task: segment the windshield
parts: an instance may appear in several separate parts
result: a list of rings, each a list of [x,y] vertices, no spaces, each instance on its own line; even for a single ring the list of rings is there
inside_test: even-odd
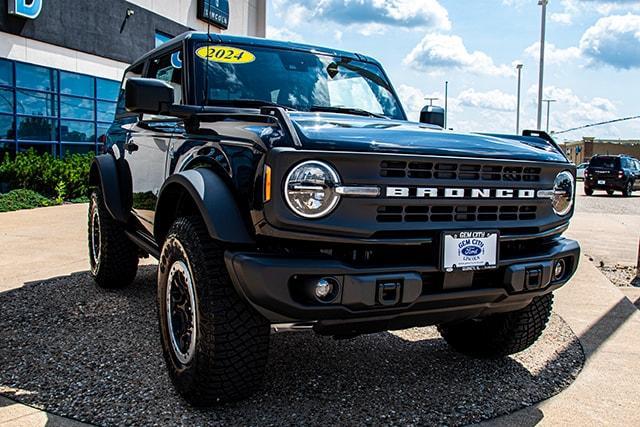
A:
[[[240,106],[256,106],[260,101],[302,111],[328,111],[364,115],[383,116],[395,119],[406,119],[388,81],[379,67],[373,64],[339,57],[335,57],[313,53],[257,47],[238,47],[201,44],[195,48],[196,79],[198,99],[202,101],[206,93],[207,105],[230,105],[236,103]],[[209,81],[205,83],[204,72],[208,73]]]
[[[619,158],[607,157],[593,157],[590,162],[590,166],[593,167],[611,169],[620,169],[620,165]]]

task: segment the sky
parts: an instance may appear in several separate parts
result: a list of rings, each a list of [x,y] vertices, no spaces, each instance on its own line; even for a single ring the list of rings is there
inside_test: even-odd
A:
[[[329,47],[369,55],[380,61],[394,84],[410,119],[416,121],[427,97],[437,97],[443,106],[445,81],[449,81],[449,105],[448,126],[458,131],[516,133],[517,64],[523,64],[522,81],[521,128],[536,129],[541,6],[534,0],[268,0],[267,37]],[[550,130],[558,132],[587,124],[640,115],[640,0],[548,0],[544,98],[557,100],[551,105]],[[556,135],[559,141],[580,139],[584,136],[614,139],[640,139],[640,119]],[[542,125],[546,128],[546,106]]]

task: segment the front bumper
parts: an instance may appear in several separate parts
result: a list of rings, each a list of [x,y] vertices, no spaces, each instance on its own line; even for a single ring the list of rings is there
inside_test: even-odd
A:
[[[432,264],[404,266],[358,268],[330,258],[300,258],[276,256],[247,252],[225,252],[226,265],[238,293],[272,323],[315,322],[315,329],[322,333],[341,335],[397,329],[462,320],[502,312],[517,310],[529,304],[534,297],[553,291],[566,283],[577,269],[580,251],[578,242],[559,237],[527,255],[503,253],[498,269],[473,272],[444,273],[439,270],[436,259]],[[306,298],[304,288],[311,278],[333,277],[340,285],[340,293],[331,305]],[[380,299],[380,286],[386,283],[398,284],[396,303],[390,304]],[[552,280],[554,262],[564,258],[566,265],[565,274],[558,280]]]

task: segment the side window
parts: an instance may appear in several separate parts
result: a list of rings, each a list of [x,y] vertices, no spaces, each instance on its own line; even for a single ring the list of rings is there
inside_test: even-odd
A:
[[[180,51],[176,51],[151,60],[148,72],[146,77],[162,80],[173,86],[174,90],[175,104],[182,104],[182,65],[178,55]]]
[[[120,90],[116,111],[116,118],[119,118],[128,114],[125,108],[124,95],[126,83],[129,78],[142,77],[144,66],[144,62],[137,65],[127,70],[126,71],[122,83]]]

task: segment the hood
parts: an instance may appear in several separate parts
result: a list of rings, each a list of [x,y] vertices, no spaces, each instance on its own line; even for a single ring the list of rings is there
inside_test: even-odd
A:
[[[291,112],[290,116],[299,133],[304,149],[317,150],[354,151],[461,157],[500,158],[533,161],[567,162],[564,156],[546,142],[534,137],[505,137],[477,134],[456,133],[425,124],[410,122],[332,113],[311,113]]]

